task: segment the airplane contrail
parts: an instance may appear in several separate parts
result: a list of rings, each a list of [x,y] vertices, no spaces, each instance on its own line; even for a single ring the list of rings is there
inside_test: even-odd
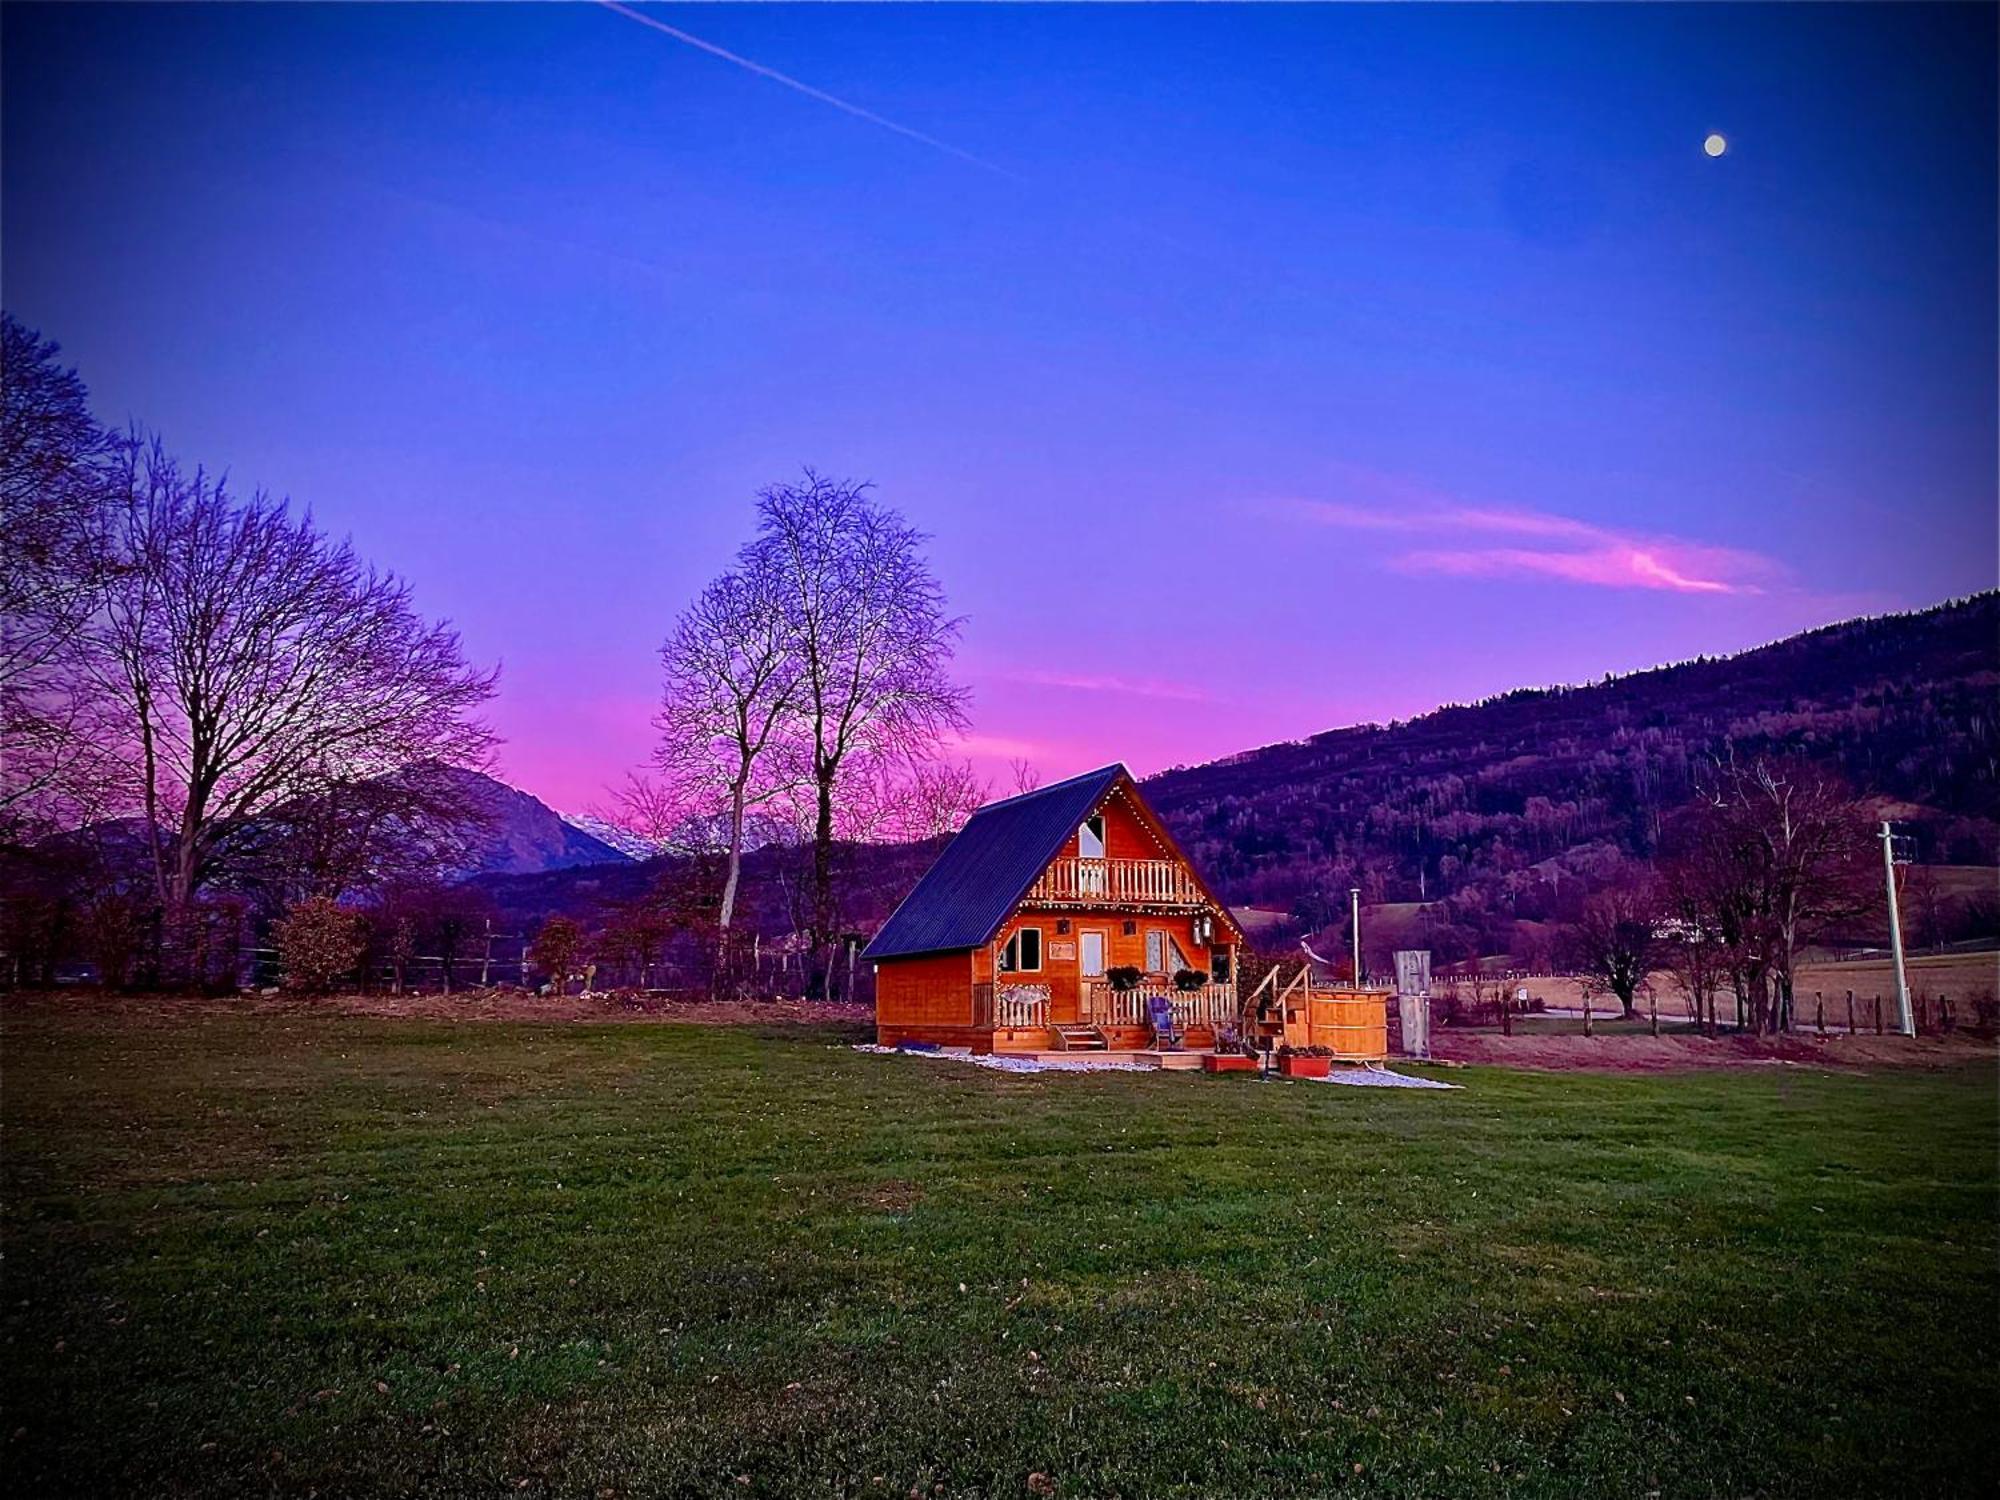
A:
[[[648,16],[614,0],[598,0],[604,8],[757,75],[773,81],[855,117],[942,152],[981,169],[1017,183],[1024,182],[1017,174],[942,140],[889,119],[696,36]]]

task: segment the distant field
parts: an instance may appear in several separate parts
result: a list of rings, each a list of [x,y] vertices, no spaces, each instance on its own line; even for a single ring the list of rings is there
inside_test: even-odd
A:
[[[1795,988],[1809,1020],[1814,992],[1824,995],[1830,1023],[1836,1016],[1844,1026],[1846,991],[1854,990],[1864,1023],[1872,1025],[1872,997],[1882,995],[1886,1014],[1893,1014],[1894,985],[1893,966],[1887,958],[1831,963],[1809,963],[1800,967]],[[1911,955],[1906,961],[1911,991],[1933,998],[1948,994],[1957,1013],[1964,1016],[1974,998],[1989,994],[2000,996],[2000,953],[1989,951],[1980,953]],[[1561,1008],[1581,1007],[1584,999],[1580,982],[1571,978],[1542,976],[1518,982],[1549,1005]],[[1662,1017],[1686,1018],[1690,1011],[1671,976],[1663,973],[1652,976]],[[1600,996],[1593,1005],[1602,1010],[1608,1002]],[[1725,993],[1721,1002],[1725,1012],[1731,1005]]]
[[[855,1029],[437,1020],[63,1001],[4,1008],[5,1472],[20,1495],[1412,1496],[1990,1494],[2000,1410],[2000,1264],[1993,1067],[1882,1075],[1796,1067],[1645,1077],[1454,1070],[1462,1092],[1401,1092],[1170,1074],[1020,1077],[851,1051]]]

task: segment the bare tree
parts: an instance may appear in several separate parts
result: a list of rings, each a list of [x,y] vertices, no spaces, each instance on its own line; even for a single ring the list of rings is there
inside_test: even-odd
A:
[[[1946,900],[1934,865],[1917,864],[1903,867],[1902,892],[1913,908],[1921,945],[1937,951],[1942,949],[1944,942]]]
[[[917,842],[957,831],[978,807],[991,799],[991,787],[967,760],[950,760],[928,755],[871,756],[850,766],[849,792],[836,816],[836,835],[857,842]]]
[[[1636,1010],[1636,998],[1660,956],[1658,897],[1649,879],[1634,876],[1590,896],[1567,934],[1568,954],[1587,992],[1613,995],[1619,1002],[1625,1019],[1632,1019]]]
[[[428,886],[458,875],[472,862],[476,845],[492,826],[494,810],[483,784],[458,767],[427,759],[383,776],[332,776],[249,820],[241,820],[223,834],[218,849],[232,884],[265,898],[266,904],[283,905],[317,895],[339,898],[400,886]]]
[[[96,686],[117,708],[133,798],[142,811],[156,896],[170,926],[185,916],[198,891],[228,869],[233,839],[281,808],[371,782],[392,799],[412,767],[428,763],[475,767],[487,759],[494,736],[474,715],[494,691],[495,674],[468,667],[455,631],[419,618],[403,581],[363,565],[346,544],[327,540],[310,519],[258,494],[240,502],[200,472],[185,476],[156,446],[132,469],[132,483],[112,518],[109,566],[83,660]]]
[[[1794,968],[1799,951],[1809,937],[1867,911],[1872,895],[1872,836],[1863,811],[1835,775],[1809,764],[1767,758],[1744,764],[1729,755],[1706,775],[1682,833],[1682,862],[1694,870],[1689,882],[1709,908],[1701,919],[1728,948],[1731,979],[1744,1020],[1757,1032],[1788,1026],[1792,1014]]]
[[[746,816],[754,808],[789,789],[798,780],[797,758],[785,756],[784,732],[801,705],[801,664],[793,646],[787,586],[769,553],[747,548],[738,568],[714,580],[679,618],[661,651],[665,680],[662,708],[656,722],[662,737],[655,761],[684,808],[722,808],[726,865],[718,922],[719,975],[731,973],[730,941],[741,876]]]
[[[837,809],[847,768],[856,758],[921,755],[946,733],[964,729],[966,694],[945,676],[961,622],[946,615],[942,591],[920,550],[924,537],[893,511],[871,500],[866,486],[829,481],[808,470],[802,483],[772,487],[760,496],[761,531],[747,552],[783,582],[789,640],[798,668],[798,741],[815,799],[808,994],[823,994],[827,960],[837,931],[831,857]]]
[[[1717,920],[1717,903],[1707,885],[1707,872],[1700,860],[1681,858],[1668,860],[1663,869],[1662,894],[1661,961],[1682,992],[1695,1025],[1711,1036],[1716,1035],[1715,997],[1730,976],[1731,949]]]
[[[107,751],[102,708],[80,675],[62,670],[64,657],[91,613],[104,565],[103,532],[107,501],[131,450],[127,440],[103,431],[89,414],[86,390],[74,371],[58,363],[59,347],[0,313],[0,537],[0,744],[0,832],[14,836],[83,824],[102,812],[115,762]]]
[[[1009,760],[1009,772],[1014,792],[1018,795],[1034,791],[1040,786],[1042,778],[1040,771],[1030,761],[1023,757],[1016,757]]]

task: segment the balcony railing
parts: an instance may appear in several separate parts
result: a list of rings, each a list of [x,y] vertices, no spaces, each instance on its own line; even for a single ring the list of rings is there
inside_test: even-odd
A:
[[[1176,1028],[1183,1031],[1190,1027],[1233,1028],[1238,1024],[1239,1010],[1234,982],[1213,983],[1194,990],[1182,990],[1162,982],[1145,983],[1121,992],[1103,981],[1089,981],[1086,986],[1084,1001],[1085,1018],[1097,1026],[1150,1026],[1153,1002],[1163,997],[1170,1003]]]
[[[1206,899],[1197,883],[1180,862],[1168,859],[1104,859],[1060,858],[1050,864],[1025,897],[1029,903],[1104,903],[1164,906],[1201,906]]]

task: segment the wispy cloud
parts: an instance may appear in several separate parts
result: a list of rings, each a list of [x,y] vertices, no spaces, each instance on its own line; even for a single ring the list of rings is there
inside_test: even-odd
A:
[[[1069,673],[1034,670],[1009,672],[1005,680],[1019,684],[1187,702],[1211,701],[1212,695],[1198,686],[1161,679],[1135,678],[1112,674]]]
[[[1052,747],[1037,741],[970,732],[960,735],[947,736],[943,742],[944,748],[963,755],[1000,760],[1021,759],[1036,761],[1048,753]]]
[[[1334,528],[1436,539],[1494,538],[1494,545],[1416,548],[1391,555],[1387,565],[1401,572],[1464,577],[1541,577],[1590,586],[1731,595],[1760,593],[1759,581],[1779,571],[1771,561],[1755,554],[1670,536],[1628,532],[1553,513],[1444,504],[1376,508],[1336,502],[1296,500],[1280,508],[1295,518]]]
[[[643,13],[614,0],[598,0],[605,9],[736,66],[859,119],[946,154],[982,170],[1018,183],[1024,180],[1007,169],[952,144],[888,118]]]

